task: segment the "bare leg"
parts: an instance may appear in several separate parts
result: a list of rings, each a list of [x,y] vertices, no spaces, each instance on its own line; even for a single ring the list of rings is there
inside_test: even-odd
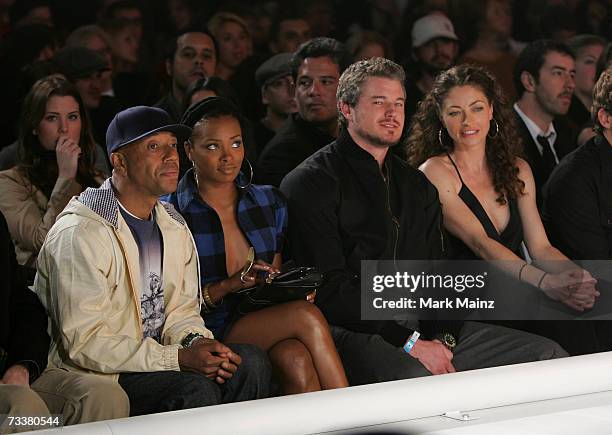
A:
[[[273,346],[281,341],[292,338],[302,342],[311,355],[319,380],[322,389],[330,389],[348,386],[348,382],[340,359],[329,331],[327,322],[317,307],[305,301],[294,301],[266,308],[246,315],[237,321],[226,336],[227,343],[247,343],[254,344],[267,351]]]
[[[310,354],[302,342],[295,339],[286,339],[273,346],[268,353],[274,370],[273,374],[280,382],[283,394],[287,395],[321,390],[318,375],[316,371]]]

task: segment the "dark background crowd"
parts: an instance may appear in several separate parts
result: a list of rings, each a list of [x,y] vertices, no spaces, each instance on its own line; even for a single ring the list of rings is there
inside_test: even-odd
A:
[[[287,0],[283,1],[195,0],[0,0],[0,131],[0,194],[1,270],[7,284],[0,291],[0,383],[16,402],[67,416],[69,424],[268,396],[268,355],[279,392],[286,394],[334,388],[611,350],[609,322],[588,321],[609,301],[609,270],[574,265],[571,261],[612,259],[612,45],[612,0]],[[573,316],[585,312],[584,323],[512,321],[507,324],[436,325],[365,321],[360,315],[359,267],[363,259],[446,259],[514,260],[499,268],[514,279],[512,288],[536,290],[535,296]],[[285,301],[255,312],[240,312],[242,291],[254,285],[258,272],[279,273],[284,260],[320,268],[325,278],[314,306],[316,290],[301,301]],[[27,286],[33,284],[52,322],[50,331],[76,330],[72,343],[52,344],[46,369],[45,312]],[[137,257],[141,271],[140,307],[127,309],[132,275],[122,268]],[[80,401],[83,411],[70,412],[46,395]],[[98,246],[93,229],[113,226],[116,236]],[[134,348],[134,363],[119,350],[105,352],[111,342]],[[158,401],[166,386],[174,385],[177,400]],[[249,344],[235,354],[221,342]],[[196,308],[195,293],[201,264],[201,300]],[[176,248],[175,256],[163,256],[163,241]],[[133,237],[137,247],[115,249]],[[175,324],[189,312],[192,325]],[[172,296],[189,290],[181,305]],[[67,311],[49,307],[69,300]],[[175,208],[157,203],[162,194]],[[83,368],[98,375],[76,374]]]
[[[100,83],[89,84],[89,92],[102,101],[90,103],[95,140],[104,148],[104,132],[112,116],[122,108],[140,104],[153,105],[171,89],[165,61],[177,36],[189,29],[197,30],[212,26],[210,20],[217,12],[230,12],[241,18],[247,27],[244,36],[223,36],[227,40],[216,41],[218,50],[216,75],[226,80],[234,91],[243,109],[254,123],[265,115],[254,73],[258,66],[277,52],[295,50],[299,44],[312,37],[325,36],[345,42],[354,59],[381,54],[402,64],[408,73],[408,83],[419,79],[411,42],[413,22],[432,11],[440,11],[450,17],[458,37],[458,60],[482,60],[484,64],[504,69],[511,74],[513,60],[525,43],[539,38],[549,38],[566,42],[577,34],[597,35],[608,41],[611,31],[611,2],[604,0],[556,0],[534,1],[484,0],[350,0],[223,1],[163,0],[99,0],[84,2],[73,0],[1,0],[0,5],[1,72],[0,96],[4,109],[0,127],[3,132],[0,149],[16,141],[20,107],[24,96],[36,80],[52,72],[58,72],[57,62],[50,62],[60,49],[68,45],[84,45],[97,51],[107,59],[108,71],[101,72]],[[89,42],[92,32],[74,30],[96,24],[105,34],[102,42]],[[511,79],[497,76],[501,83],[512,93]],[[415,96],[408,93],[408,104],[416,105]]]

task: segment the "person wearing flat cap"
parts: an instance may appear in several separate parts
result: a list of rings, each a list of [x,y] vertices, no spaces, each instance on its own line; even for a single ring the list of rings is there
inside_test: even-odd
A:
[[[290,61],[293,53],[280,53],[273,56],[262,64],[255,72],[255,80],[261,92],[262,103],[266,106],[266,114],[260,121],[254,124],[254,132],[257,149],[257,155],[260,155],[266,145],[280,129],[286,121],[289,115],[297,112],[297,104],[295,98],[295,86],[291,72]]]
[[[68,80],[75,84],[84,101],[86,107],[90,110],[99,107],[103,89],[102,73],[109,70],[109,66],[105,58],[100,54],[88,48],[80,46],[74,46],[72,47],[66,47],[56,53],[53,60],[59,71]]]
[[[407,99],[405,108],[407,121],[416,113],[417,104],[432,88],[435,78],[438,74],[454,65],[458,55],[459,43],[452,22],[446,16],[439,12],[435,12],[424,16],[414,22],[411,33],[412,45],[412,53],[411,57],[414,64],[413,72],[409,73],[406,82]]]
[[[92,131],[96,143],[104,147],[106,129],[112,119],[122,108],[116,97],[103,94],[105,88],[104,73],[110,69],[107,59],[96,51],[83,46],[68,46],[57,52],[53,59],[53,63],[61,74],[76,86],[90,116]],[[105,167],[105,171],[111,168]]]
[[[265,397],[268,393],[270,378],[269,364],[261,349],[247,345],[226,346],[215,340],[200,316],[201,302],[197,254],[192,236],[184,220],[170,204],[159,201],[159,196],[173,192],[177,187],[178,169],[177,146],[189,138],[192,129],[183,125],[173,124],[165,110],[138,105],[118,113],[109,125],[107,132],[107,149],[113,168],[113,174],[99,189],[90,188],[71,200],[50,231],[39,256],[35,290],[49,314],[52,341],[48,365],[73,371],[93,373],[118,382],[129,397],[131,416]]]

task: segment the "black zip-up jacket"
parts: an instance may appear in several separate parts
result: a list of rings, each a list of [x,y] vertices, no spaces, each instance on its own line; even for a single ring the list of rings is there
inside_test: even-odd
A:
[[[303,161],[334,140],[334,137],[328,135],[317,129],[315,125],[302,119],[298,114],[292,114],[278,133],[267,144],[259,157],[256,167],[255,180],[256,184],[268,184],[278,187],[285,175],[295,168]]]
[[[420,260],[439,259],[443,257],[445,240],[442,225],[441,207],[436,189],[423,174],[389,152],[384,163],[384,176],[374,158],[354,142],[347,131],[343,129],[338,139],[311,156],[286,176],[281,185],[282,192],[287,196],[289,204],[289,242],[292,258],[300,265],[316,265],[325,275],[325,281],[317,295],[317,303],[330,324],[341,326],[353,331],[379,334],[392,345],[402,346],[413,331],[393,321],[361,321],[360,282],[361,260]],[[429,339],[438,332],[448,332],[457,335],[462,323],[421,321],[418,329]]]
[[[563,159],[555,169],[544,189],[543,220],[551,242],[572,260],[612,260],[612,147],[603,135],[598,135]]]

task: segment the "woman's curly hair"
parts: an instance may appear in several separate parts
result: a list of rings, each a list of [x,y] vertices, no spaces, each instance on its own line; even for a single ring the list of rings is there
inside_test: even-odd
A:
[[[518,178],[519,169],[516,165],[516,159],[522,152],[522,145],[516,133],[517,129],[515,119],[501,89],[489,72],[482,67],[471,65],[459,65],[439,74],[431,90],[419,104],[417,112],[413,118],[407,143],[407,159],[412,166],[417,167],[430,158],[447,153],[453,150],[454,145],[441,121],[441,110],[444,101],[450,90],[455,87],[468,85],[476,87],[482,91],[492,105],[495,122],[491,122],[491,128],[486,140],[486,161],[492,175],[495,191],[500,194],[496,201],[502,205],[506,203],[507,198],[514,199],[524,193],[524,182]],[[498,130],[495,126],[497,122]]]

